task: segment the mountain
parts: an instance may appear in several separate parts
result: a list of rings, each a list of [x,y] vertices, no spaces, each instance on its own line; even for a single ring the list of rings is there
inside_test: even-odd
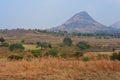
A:
[[[120,29],[120,21],[117,22],[110,26],[110,27],[118,29]]]
[[[111,30],[112,29],[105,26],[102,24],[101,24],[93,19],[87,12],[83,11],[81,12],[76,14],[68,20],[63,24],[55,28],[52,28],[52,30],[57,31],[66,31],[70,33],[70,32],[85,33],[92,33],[96,32],[101,31]]]

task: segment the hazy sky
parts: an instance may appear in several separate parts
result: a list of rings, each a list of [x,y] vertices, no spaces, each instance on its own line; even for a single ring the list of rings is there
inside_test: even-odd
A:
[[[120,20],[120,0],[0,0],[0,27],[1,29],[6,28],[48,28],[57,26],[64,23],[67,20],[75,14],[81,11],[86,11],[96,20],[101,23],[105,25],[110,25],[119,20]]]

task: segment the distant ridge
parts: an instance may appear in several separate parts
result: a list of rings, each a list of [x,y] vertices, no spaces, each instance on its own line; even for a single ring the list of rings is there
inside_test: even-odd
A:
[[[112,29],[110,28],[109,28],[102,24],[94,20],[86,11],[81,11],[83,12],[80,12],[76,14],[68,20],[63,24],[55,28],[50,29],[56,31],[66,31],[70,33],[72,32],[83,33],[93,33],[99,31],[108,31]]]
[[[110,26],[111,27],[113,28],[120,29],[120,21],[119,21],[115,23]]]

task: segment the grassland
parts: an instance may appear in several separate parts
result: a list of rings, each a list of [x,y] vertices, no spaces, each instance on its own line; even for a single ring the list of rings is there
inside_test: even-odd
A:
[[[110,60],[110,56],[112,52],[113,54],[112,48],[115,48],[117,53],[118,52],[120,51],[120,39],[118,38],[114,38],[104,39],[106,38],[99,39],[95,37],[88,37],[82,36],[78,37],[69,35],[73,42],[73,45],[69,47],[67,46],[61,46],[62,41],[65,36],[50,34],[39,32],[34,31],[30,30],[13,30],[11,31],[8,30],[4,31],[0,31],[0,36],[3,36],[6,40],[7,42],[11,44],[14,43],[21,43],[22,39],[23,40],[26,42],[22,43],[25,48],[25,51],[10,51],[8,48],[4,47],[0,47],[0,80],[120,80],[120,61],[116,60]],[[49,56],[49,57],[44,56],[37,58],[33,57],[32,59],[26,59],[27,56],[31,56],[31,50],[34,50],[39,49],[41,48],[36,48],[36,42],[47,42],[51,44],[53,48],[57,49],[59,52],[59,54],[66,53],[70,55],[70,54],[74,54],[76,51],[80,51],[81,50],[77,48],[76,49],[75,44],[79,42],[79,41],[83,41],[88,42],[91,46],[91,48],[85,51],[83,51],[85,55],[79,58],[73,57],[70,56],[66,58],[58,57],[53,57]],[[26,57],[25,58],[21,60],[8,60],[8,56],[12,54],[21,54]],[[40,51],[44,54],[48,52],[50,50],[47,48]],[[85,60],[83,59],[87,57],[90,60]]]
[[[118,61],[102,60],[93,61],[85,62],[80,60],[74,59],[70,59],[52,58],[51,57],[47,58],[34,59],[31,61],[22,60],[20,61],[8,61],[5,59],[0,60],[0,79],[3,80],[119,80],[120,74],[120,62]]]
[[[28,44],[32,43],[41,42],[48,42],[52,44],[52,45],[56,45],[60,43],[62,43],[63,40],[65,36],[63,36],[55,34],[49,34],[41,32],[39,32],[31,30],[2,30],[4,31],[0,31],[0,36],[4,37],[7,41],[7,42],[12,43],[20,43],[23,39],[27,45],[28,42]],[[114,46],[115,47],[119,48],[120,50],[120,39],[118,38],[111,38],[111,37],[108,39],[104,38],[104,37],[100,39],[99,39],[96,37],[88,37],[82,36],[78,37],[70,35],[71,39],[72,37],[73,43],[74,44],[75,44],[79,42],[80,41],[85,41],[89,43],[93,46],[97,48],[98,46],[98,50],[100,48],[104,49],[105,48],[109,48],[109,49]]]
[[[37,49],[36,45],[32,45],[28,44],[30,45],[26,44],[28,45],[22,45],[25,47],[25,51],[32,50],[40,49],[40,47],[38,48]]]

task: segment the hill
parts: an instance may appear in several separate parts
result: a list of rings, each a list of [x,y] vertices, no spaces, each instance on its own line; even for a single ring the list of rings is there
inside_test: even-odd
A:
[[[63,24],[55,28],[52,28],[52,30],[57,31],[66,31],[70,33],[71,32],[86,33],[92,33],[102,31],[109,31],[113,29],[109,28],[102,24],[94,20],[87,12],[83,11],[81,12],[76,14],[68,20]]]
[[[120,21],[119,21],[115,23],[110,26],[111,27],[113,28],[120,29]]]

